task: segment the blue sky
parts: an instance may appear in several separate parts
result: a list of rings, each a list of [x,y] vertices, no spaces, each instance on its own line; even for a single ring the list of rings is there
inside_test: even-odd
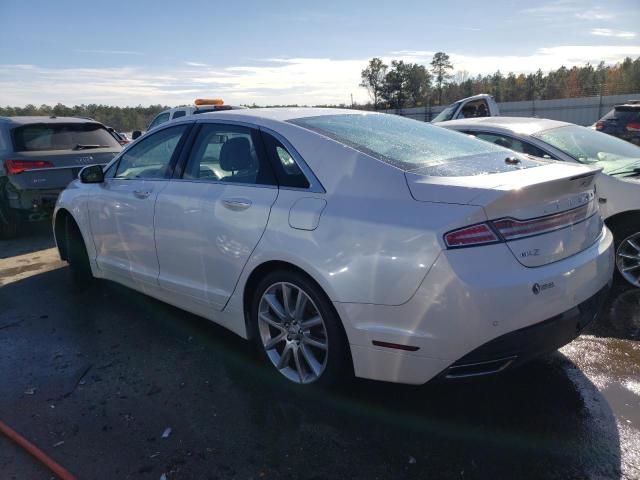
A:
[[[560,0],[479,2],[475,1],[305,1],[155,1],[113,0],[108,2],[0,0],[0,105],[100,103],[119,105],[184,104],[199,96],[219,96],[231,103],[292,103],[307,104],[349,102],[351,93],[357,101],[367,100],[366,91],[358,87],[360,71],[372,56],[401,59],[427,64],[436,50],[450,53],[456,70],[477,73],[542,70],[603,60],[611,64],[627,56],[640,57],[640,5],[637,0]]]

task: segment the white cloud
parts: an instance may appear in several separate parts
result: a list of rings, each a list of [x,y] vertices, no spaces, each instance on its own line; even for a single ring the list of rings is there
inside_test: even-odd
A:
[[[522,10],[524,14],[543,18],[549,20],[564,20],[567,16],[587,21],[604,20],[614,19],[615,15],[601,7],[595,7],[586,9],[583,0],[558,0],[549,2],[536,7],[533,7]]]
[[[190,61],[186,61],[185,64],[189,66],[196,67],[208,67],[209,65],[205,63],[196,62]]]
[[[84,103],[102,103],[115,105],[160,104],[174,105],[187,104],[197,97],[223,97],[227,103],[294,104],[349,103],[351,93],[358,102],[368,101],[366,91],[359,87],[361,70],[367,65],[368,58],[345,59],[317,58],[278,58],[217,68],[187,64],[182,67],[48,68],[33,65],[0,65],[0,91],[4,105],[47,104],[63,103],[70,105]],[[511,71],[527,73],[539,69],[547,71],[564,65],[568,67],[603,61],[608,64],[623,60],[626,56],[635,57],[640,56],[640,46],[565,46],[542,48],[525,55],[471,55],[463,53],[449,52],[456,71],[467,71],[472,75],[492,73],[499,69],[504,73]],[[429,65],[434,52],[422,50],[400,50],[381,57],[388,63],[392,58]]]
[[[116,55],[142,55],[142,53],[137,51],[121,50],[94,50],[96,49],[89,50],[83,49],[79,49],[74,52],[81,53],[97,54]]]
[[[612,13],[603,11],[599,6],[598,8],[590,9],[582,12],[578,12],[575,14],[576,18],[587,20],[609,20],[615,17]]]
[[[636,33],[632,32],[626,31],[615,30],[607,28],[595,28],[590,31],[591,35],[610,37],[622,38],[631,39],[636,37]]]

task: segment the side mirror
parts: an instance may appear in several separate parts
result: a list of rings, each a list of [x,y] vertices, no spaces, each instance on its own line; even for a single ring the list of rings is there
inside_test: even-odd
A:
[[[142,132],[140,130],[136,130],[132,132],[132,140],[136,140],[138,138],[142,135]]]
[[[104,176],[103,167],[100,165],[92,165],[83,168],[79,174],[79,178],[82,183],[88,184],[103,183],[104,181]]]

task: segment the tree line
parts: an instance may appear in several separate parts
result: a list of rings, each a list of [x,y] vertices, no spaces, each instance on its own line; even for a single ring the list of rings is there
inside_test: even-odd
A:
[[[544,74],[541,70],[527,74],[510,72],[505,75],[499,70],[492,74],[472,77],[467,71],[459,71],[453,74],[454,66],[446,52],[437,52],[428,67],[417,63],[406,63],[401,60],[392,60],[388,66],[379,58],[372,58],[361,72],[361,86],[368,91],[371,101],[366,107],[377,109],[449,104],[459,99],[481,93],[492,94],[498,102],[569,98],[583,96],[610,95],[640,92],[640,57],[634,59],[628,58],[614,65],[606,65],[602,61],[596,66],[589,64],[579,67],[568,68],[564,66]]]
[[[640,92],[640,57],[635,59],[627,58],[618,64],[606,66],[603,61],[596,66],[589,64],[579,67],[568,68],[563,66],[547,73],[540,71],[527,74],[509,72],[506,76],[498,70],[493,74],[472,76],[465,71],[454,73],[454,66],[446,52],[437,52],[428,66],[394,59],[387,65],[379,58],[372,58],[361,72],[361,86],[366,88],[372,101],[364,105],[351,105],[356,108],[372,109],[393,108],[449,104],[459,99],[481,93],[492,94],[498,102],[566,98],[585,96],[622,94]],[[24,107],[0,106],[0,116],[42,115],[47,116],[74,116],[92,118],[119,131],[144,130],[156,114],[170,107],[159,105],[124,107],[93,104],[68,107],[60,103],[54,106],[29,104]],[[246,105],[252,109],[259,105]],[[349,106],[342,104],[325,106]]]
[[[52,115],[61,117],[65,116],[82,117],[90,118],[121,131],[144,130],[152,119],[160,112],[170,107],[159,105],[128,107],[122,107],[92,104],[69,107],[59,103],[55,106],[43,105],[37,106],[29,104],[24,107],[0,107],[0,116],[52,116]]]

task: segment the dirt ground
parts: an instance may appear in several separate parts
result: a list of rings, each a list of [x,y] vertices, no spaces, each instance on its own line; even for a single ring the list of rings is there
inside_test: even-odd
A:
[[[73,286],[65,263],[59,260],[47,227],[42,227],[11,241],[0,242],[0,417],[81,479],[166,479],[269,478],[313,479],[478,478],[640,478],[640,290],[614,288],[604,313],[585,334],[548,359],[540,360],[513,372],[489,378],[413,387],[356,380],[332,390],[300,389],[285,386],[260,361],[246,342],[212,323],[110,282],[101,282],[87,290]],[[10,479],[49,479],[53,475],[0,434],[0,477]]]

